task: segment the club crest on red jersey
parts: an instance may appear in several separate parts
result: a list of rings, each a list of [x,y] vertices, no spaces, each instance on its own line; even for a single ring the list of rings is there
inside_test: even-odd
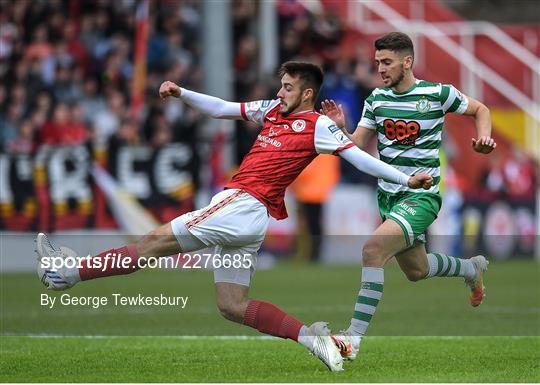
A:
[[[294,132],[301,132],[305,129],[306,125],[306,122],[303,120],[295,120],[292,124],[291,126]]]

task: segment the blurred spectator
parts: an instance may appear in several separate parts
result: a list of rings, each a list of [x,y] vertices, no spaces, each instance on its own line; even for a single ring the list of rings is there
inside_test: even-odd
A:
[[[50,89],[50,85],[48,88],[43,80],[42,73],[42,68],[41,63],[37,60],[33,60],[28,63],[24,61],[20,62],[20,67],[17,68],[18,75],[16,80],[23,82],[30,98],[29,103],[33,97],[33,96],[46,89]]]
[[[162,59],[167,56],[167,51],[168,43],[165,35],[158,31],[152,30],[151,35],[148,46],[148,68],[153,71],[161,71],[165,70],[167,63]]]
[[[14,47],[14,43],[16,42],[18,33],[16,25],[12,21],[8,19],[6,13],[0,11],[0,60],[4,60],[8,58],[12,53]]]
[[[141,139],[138,128],[138,125],[136,121],[128,118],[123,120],[117,133],[111,136],[109,144],[109,149],[115,148],[119,147],[123,145],[132,145],[132,146],[141,144]]]
[[[34,149],[34,141],[35,127],[32,121],[28,119],[22,121],[19,127],[17,136],[13,140],[8,143],[8,149],[11,153],[20,154],[31,154]]]
[[[526,199],[530,200],[534,198],[536,189],[536,171],[534,162],[526,157],[519,149],[515,148],[513,152],[506,158],[502,158],[500,154],[491,154],[488,165],[481,175],[481,185],[483,198],[490,199],[496,198],[501,199]]]
[[[74,78],[72,69],[67,67],[57,67],[55,84],[54,91],[54,97],[57,102],[62,103],[72,103],[80,100],[82,96],[81,86]]]
[[[85,143],[89,137],[89,129],[84,119],[84,112],[80,104],[75,104],[71,105],[70,112],[70,120],[69,129],[64,132],[60,134],[60,140],[61,144],[68,145],[77,145]]]
[[[53,117],[44,124],[40,132],[41,143],[52,145],[78,145],[84,143],[88,137],[88,129],[83,120],[83,115],[82,108],[76,104],[70,107],[67,103],[59,103],[54,110]]]
[[[234,72],[236,75],[236,95],[244,95],[248,93],[251,86],[257,81],[258,73],[257,63],[258,53],[258,43],[254,36],[250,35],[246,35],[241,37],[238,43],[234,60]]]
[[[184,47],[184,35],[180,31],[176,31],[168,36],[168,48],[167,57],[166,61],[171,64],[176,63],[183,69],[188,68],[192,65],[193,61],[193,56],[191,52]]]
[[[25,59],[28,60],[36,59],[41,62],[45,60],[53,51],[53,47],[49,40],[47,25],[41,24],[35,29],[32,42],[26,47],[25,52]]]
[[[83,111],[84,115],[84,119],[91,124],[93,124],[94,119],[99,115],[97,114],[106,108],[106,103],[103,95],[98,92],[98,81],[94,78],[88,78],[84,80],[83,88],[83,92],[81,100],[81,104]]]
[[[4,109],[3,108],[6,102],[7,98],[7,94],[6,87],[2,84],[0,84],[0,120],[4,119],[3,118],[4,113]]]
[[[19,124],[20,124],[23,116],[23,104],[19,102],[13,102],[8,105],[6,113],[3,117],[0,118],[0,146],[2,149],[6,149],[9,142],[13,140],[17,137]]]
[[[32,110],[34,113],[38,112],[43,114],[46,119],[51,112],[53,101],[52,103],[52,98],[49,93],[45,91],[41,91],[41,92],[37,94],[34,100],[34,105],[32,106]]]
[[[18,105],[22,106],[22,115],[26,115],[28,107],[27,102],[27,94],[26,89],[23,84],[19,82],[14,85],[11,90],[10,97],[10,103],[18,104]]]
[[[96,115],[92,116],[91,121],[95,132],[96,138],[100,143],[100,144],[105,143],[112,134],[116,133],[120,125],[120,120],[126,116],[126,107],[124,97],[119,91],[112,90],[107,98],[107,102],[103,109],[97,111]]]
[[[95,14],[83,14],[81,20],[79,38],[85,49],[92,57],[95,57],[95,51],[100,39],[104,37],[100,35],[99,31],[95,29]]]
[[[535,166],[524,154],[517,149],[514,149],[513,154],[504,164],[504,171],[505,183],[508,193],[512,198],[533,199],[535,195]]]
[[[81,40],[80,36],[77,32],[77,27],[76,22],[70,21],[65,24],[63,34],[65,41],[67,45],[68,52],[70,52],[74,60],[76,65],[82,69],[86,75],[90,70],[90,60],[89,55],[87,49]]]
[[[171,127],[169,123],[163,114],[159,114],[154,116],[151,126],[152,126],[152,130],[150,134],[150,143],[153,147],[157,148],[165,145],[171,143],[172,139],[172,131]]]
[[[63,70],[68,70],[74,64],[74,59],[68,51],[67,44],[63,41],[56,43],[52,52],[42,62],[42,80],[48,85],[55,83],[57,75]],[[65,77],[57,80],[60,82],[67,81]]]

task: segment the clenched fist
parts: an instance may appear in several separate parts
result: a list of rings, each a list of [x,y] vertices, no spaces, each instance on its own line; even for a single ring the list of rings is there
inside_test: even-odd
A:
[[[430,189],[433,184],[433,177],[425,173],[419,173],[410,177],[408,183],[408,187],[415,189],[422,188],[426,190]]]
[[[161,99],[165,99],[166,97],[171,96],[178,98],[179,98],[181,94],[181,90],[180,86],[179,86],[173,82],[169,81],[164,81],[161,85],[159,89],[159,94]]]

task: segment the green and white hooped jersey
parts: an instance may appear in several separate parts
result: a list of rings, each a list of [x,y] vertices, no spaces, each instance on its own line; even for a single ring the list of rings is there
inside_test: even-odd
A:
[[[425,172],[434,177],[434,185],[428,192],[437,193],[440,179],[440,169],[439,150],[441,146],[445,114],[451,112],[463,114],[468,106],[468,99],[452,85],[416,80],[415,84],[405,92],[399,93],[389,88],[380,87],[375,89],[365,101],[362,117],[358,125],[377,131],[379,156],[381,160],[393,166],[408,175]],[[404,186],[379,179],[379,187],[386,192],[393,193],[408,191],[413,192],[417,191]]]

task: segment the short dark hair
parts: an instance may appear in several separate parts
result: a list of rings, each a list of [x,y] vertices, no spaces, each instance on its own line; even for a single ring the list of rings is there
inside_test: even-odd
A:
[[[400,32],[391,32],[377,39],[374,44],[376,50],[382,50],[386,49],[398,53],[411,55],[414,59],[414,47],[412,41],[408,35],[404,33]]]
[[[302,82],[301,86],[303,91],[308,88],[312,88],[314,92],[314,101],[316,100],[324,79],[324,75],[322,69],[317,65],[309,62],[289,61],[282,64],[278,72],[280,79],[286,74],[287,74],[293,77],[299,77]]]

